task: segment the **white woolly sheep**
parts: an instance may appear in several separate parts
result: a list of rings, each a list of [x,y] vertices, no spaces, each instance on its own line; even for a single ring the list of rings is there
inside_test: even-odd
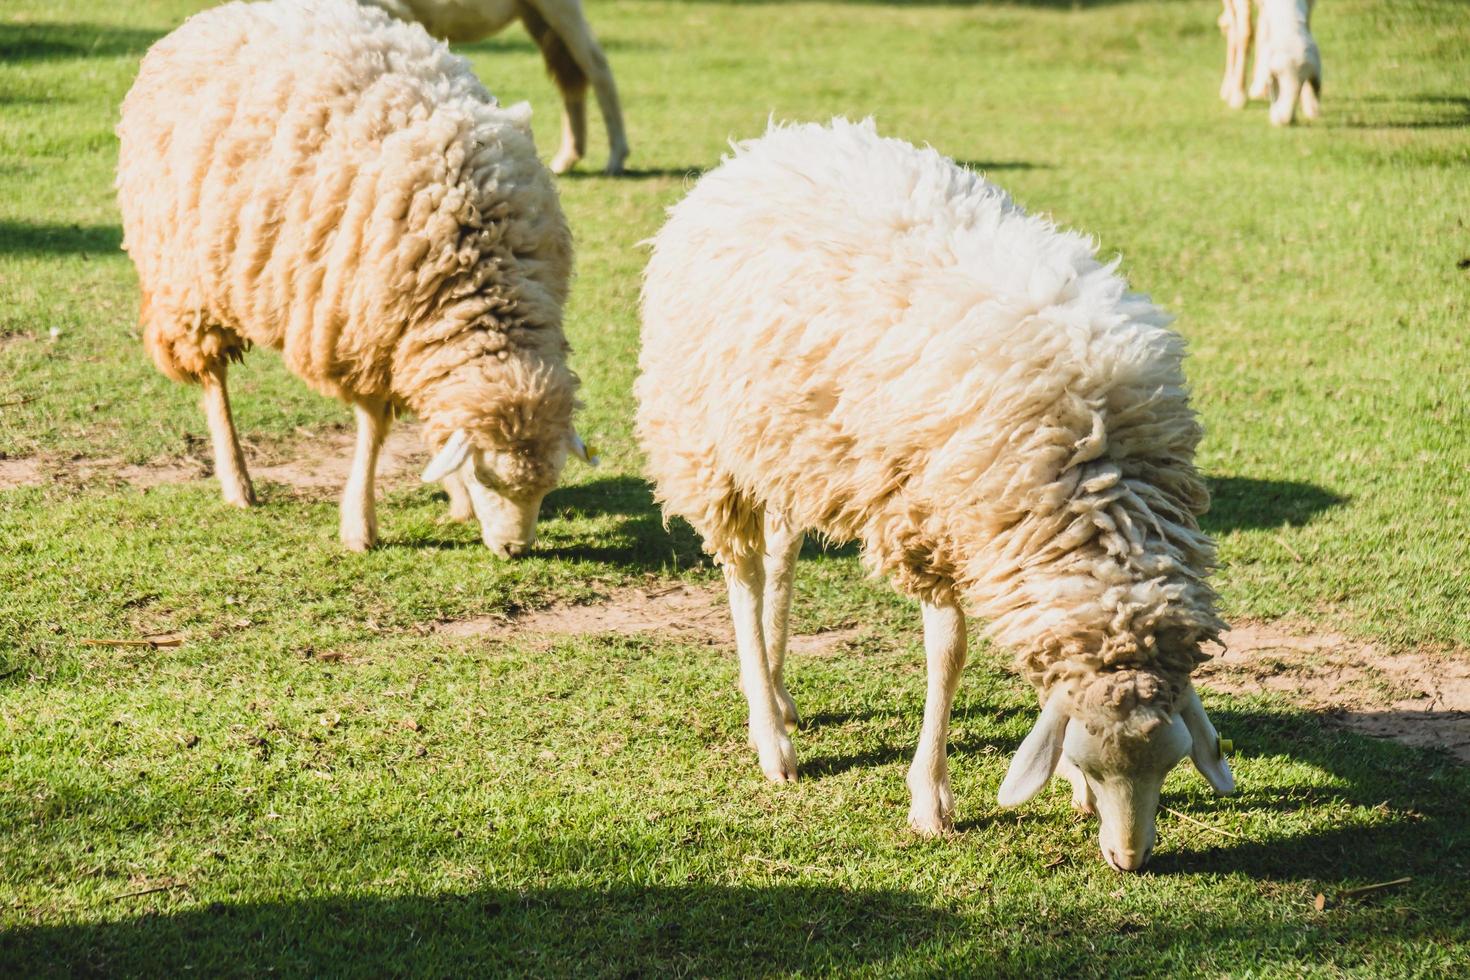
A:
[[[1221,793],[1234,783],[1189,677],[1222,628],[1207,581],[1215,550],[1196,522],[1209,497],[1191,461],[1201,430],[1186,400],[1183,339],[1166,328],[1167,317],[1096,258],[1093,243],[1027,214],[998,189],[933,150],[879,137],[871,123],[826,125],[775,126],[702,177],[656,236],[643,290],[637,430],[664,513],[689,519],[724,568],[748,704],[750,738],[769,780],[795,780],[796,707],[782,681],[792,574],[804,531],[861,542],[865,562],[922,604],[929,680],[922,732],[909,777],[912,827],[926,834],[951,828],[954,808],[945,758],[949,711],[966,655],[965,605],[987,620],[993,641],[1016,652],[1018,667],[1039,691],[1042,716],[1015,756],[1000,795],[1003,806],[1019,805],[1039,791],[1061,761],[1080,805],[1098,808],[1103,855],[1117,869],[1138,869],[1149,858],[1161,783],[1186,752]]]
[[[579,0],[364,0],[402,19],[421,23],[434,35],[456,43],[474,41],[499,32],[518,17],[540,49],[549,72],[564,102],[562,144],[550,166],[557,174],[568,172],[586,153],[586,92],[589,80],[596,95],[608,134],[609,156],[604,172],[612,175],[621,174],[629,151],[618,94],[609,63],[589,26]]]
[[[501,109],[460,58],[418,28],[346,0],[275,0],[228,4],[196,15],[151,48],[122,107],[117,185],[127,248],[140,275],[143,340],[160,370],[172,379],[201,383],[224,499],[244,507],[255,501],[233,424],[226,385],[226,368],[254,343],[280,350],[289,368],[317,391],[352,403],[358,422],[357,449],[341,508],[341,541],[358,551],[376,540],[373,479],[378,449],[394,414],[411,410],[424,421],[424,441],[440,448],[424,479],[446,479],[459,516],[477,515],[485,543],[502,556],[519,553],[534,543],[536,511],[578,442],[571,426],[578,378],[568,367],[561,318],[572,258],[571,238],[549,174],[536,157],[525,106]]]
[[[1271,102],[1269,117],[1272,125],[1283,126],[1294,123],[1298,101],[1305,119],[1319,119],[1322,72],[1320,52],[1310,30],[1311,0],[1258,0],[1260,8],[1256,33],[1255,61],[1250,96],[1257,99],[1269,98]]]

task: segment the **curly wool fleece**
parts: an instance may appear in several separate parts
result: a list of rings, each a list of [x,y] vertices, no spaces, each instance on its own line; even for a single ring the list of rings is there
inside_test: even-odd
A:
[[[838,540],[859,539],[869,566],[918,599],[962,598],[1043,695],[1064,684],[1079,717],[1094,731],[1141,735],[1170,715],[1207,641],[1223,630],[1206,577],[1214,562],[1213,544],[1197,527],[1209,495],[1191,460],[1202,431],[1186,401],[1182,339],[1165,327],[1169,319],[1097,258],[1094,243],[1028,214],[999,189],[932,150],[878,137],[873,125],[836,119],[828,126],[773,127],[764,137],[741,144],[676,206],[657,237],[645,278],[638,430],[666,513],[684,516],[703,534],[708,549],[725,561],[758,545],[760,512],[773,507],[795,524]]]
[[[127,248],[139,271],[144,340],[161,371],[178,380],[195,380],[215,362],[239,356],[252,342],[281,350],[289,368],[319,392],[336,397],[380,396],[421,416],[431,446],[463,427],[481,448],[501,452],[508,482],[534,485],[554,481],[570,430],[578,378],[568,369],[561,317],[571,267],[571,238],[548,172],[537,159],[525,106],[501,109],[463,61],[420,29],[348,0],[273,0],[261,3],[231,3],[196,15],[149,50],[122,108],[117,185]]]

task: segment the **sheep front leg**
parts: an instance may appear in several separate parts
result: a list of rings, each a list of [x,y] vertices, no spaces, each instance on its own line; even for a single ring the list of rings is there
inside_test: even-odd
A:
[[[450,472],[441,482],[449,498],[450,512],[450,519],[456,522],[467,522],[475,517],[472,499],[461,477],[458,472]]]
[[[927,690],[923,725],[917,750],[907,778],[912,797],[908,823],[914,831],[924,835],[936,835],[952,829],[955,807],[947,770],[947,742],[952,701],[966,661],[966,630],[964,614],[954,600],[939,604],[922,603],[927,667]]]
[[[794,732],[799,726],[799,716],[793,699],[784,686],[784,665],[789,633],[789,616],[795,567],[803,540],[803,532],[769,509],[765,518],[765,550],[763,565],[765,581],[763,601],[763,632],[767,660],[774,693],[786,732]]]
[[[1056,773],[1066,779],[1071,785],[1074,810],[1082,814],[1093,815],[1097,813],[1095,798],[1091,788],[1081,770],[1063,754],[1058,761]]]
[[[224,499],[227,503],[243,508],[254,505],[256,501],[234,425],[226,383],[227,365],[223,360],[212,365],[200,379],[203,390],[202,400],[211,436],[215,472],[220,482]]]
[[[617,88],[608,61],[592,32],[579,5],[571,0],[537,0],[537,12],[557,37],[580,72],[590,84],[596,95],[606,128],[609,145],[609,156],[604,172],[610,175],[622,174],[629,151]],[[565,101],[569,121],[573,110],[572,101]]]
[[[353,403],[357,422],[357,442],[350,475],[345,487],[340,507],[340,539],[345,547],[353,551],[366,551],[376,543],[377,533],[375,510],[375,472],[380,447],[392,420],[387,402],[381,399],[361,399]]]
[[[741,685],[748,703],[750,740],[757,752],[760,765],[767,778],[775,783],[796,781],[797,771],[794,748],[784,729],[771,678],[762,629],[762,599],[764,574],[761,553],[755,552],[724,560],[724,571],[739,655]]]

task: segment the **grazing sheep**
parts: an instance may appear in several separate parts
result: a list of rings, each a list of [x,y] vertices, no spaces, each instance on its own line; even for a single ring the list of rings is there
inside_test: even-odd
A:
[[[200,13],[151,48],[122,107],[117,185],[127,248],[139,272],[143,339],[160,370],[172,379],[200,383],[225,500],[246,507],[255,499],[232,423],[225,368],[255,343],[281,351],[289,368],[315,390],[351,403],[358,421],[357,449],[341,508],[341,541],[358,551],[376,542],[373,480],[378,449],[394,414],[408,409],[423,419],[425,442],[441,448],[424,479],[450,479],[456,497],[468,496],[488,547],[508,557],[534,542],[536,511],[577,442],[571,425],[578,379],[568,367],[561,319],[572,255],[570,235],[549,175],[537,159],[525,106],[500,109],[462,60],[422,30],[346,0],[274,0],[229,4]]]
[[[1234,786],[1189,675],[1222,628],[1207,581],[1215,551],[1196,523],[1208,494],[1191,461],[1201,430],[1186,400],[1182,338],[1165,328],[1167,317],[1096,258],[1092,242],[1026,213],[997,188],[936,152],[878,136],[872,124],[837,120],[826,126],[774,127],[701,178],[656,236],[644,286],[637,429],[665,513],[689,519],[724,568],[749,710],[749,735],[769,780],[794,781],[796,708],[782,681],[792,573],[804,532],[861,542],[866,564],[922,603],[929,680],[922,730],[910,775],[912,827],[933,834],[953,826],[946,748],[950,707],[966,655],[965,605],[978,614],[1039,692],[1042,716],[1014,757],[1000,800],[1009,807],[1032,797],[1061,763],[1084,805],[1096,798],[1104,856],[1118,869],[1139,869],[1150,854],[1160,787],[1167,772],[1187,753],[1221,793]]]
[[[550,167],[558,174],[568,172],[586,153],[586,91],[590,80],[606,125],[610,154],[604,171],[611,175],[621,174],[629,152],[617,90],[609,64],[589,26],[579,0],[365,0],[402,19],[421,23],[433,34],[453,42],[471,42],[499,32],[518,17],[540,49],[548,69],[564,100],[562,144]]]
[[[1271,102],[1269,117],[1272,125],[1283,126],[1294,123],[1298,101],[1305,119],[1319,119],[1322,72],[1320,52],[1310,30],[1311,0],[1258,0],[1260,10],[1256,35],[1255,70],[1250,94],[1252,98],[1269,98]]]

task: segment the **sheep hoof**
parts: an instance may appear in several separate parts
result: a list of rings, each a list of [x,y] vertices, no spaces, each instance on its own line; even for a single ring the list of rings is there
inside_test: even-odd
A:
[[[563,175],[571,171],[581,159],[575,155],[559,153],[551,162],[550,168],[553,173],[559,175]]]
[[[800,727],[800,717],[794,701],[789,694],[781,690],[777,690],[777,702],[785,730],[788,735],[796,732]]]
[[[376,534],[369,532],[361,532],[349,533],[344,531],[340,536],[342,545],[349,551],[360,553],[372,549],[376,543]]]
[[[1232,92],[1226,101],[1229,108],[1238,110],[1245,107],[1247,100],[1245,94],[1237,90]]]
[[[604,169],[604,174],[608,176],[619,176],[625,173],[625,163],[627,155],[627,151],[611,154]]]
[[[775,745],[769,746],[764,750],[757,748],[761,768],[768,781],[775,783],[790,783],[798,781],[798,773],[794,747],[790,739],[783,735],[777,741]]]
[[[947,808],[937,801],[923,806],[916,802],[911,808],[908,818],[908,825],[915,834],[924,837],[939,837],[954,831],[954,813],[952,804]]]

